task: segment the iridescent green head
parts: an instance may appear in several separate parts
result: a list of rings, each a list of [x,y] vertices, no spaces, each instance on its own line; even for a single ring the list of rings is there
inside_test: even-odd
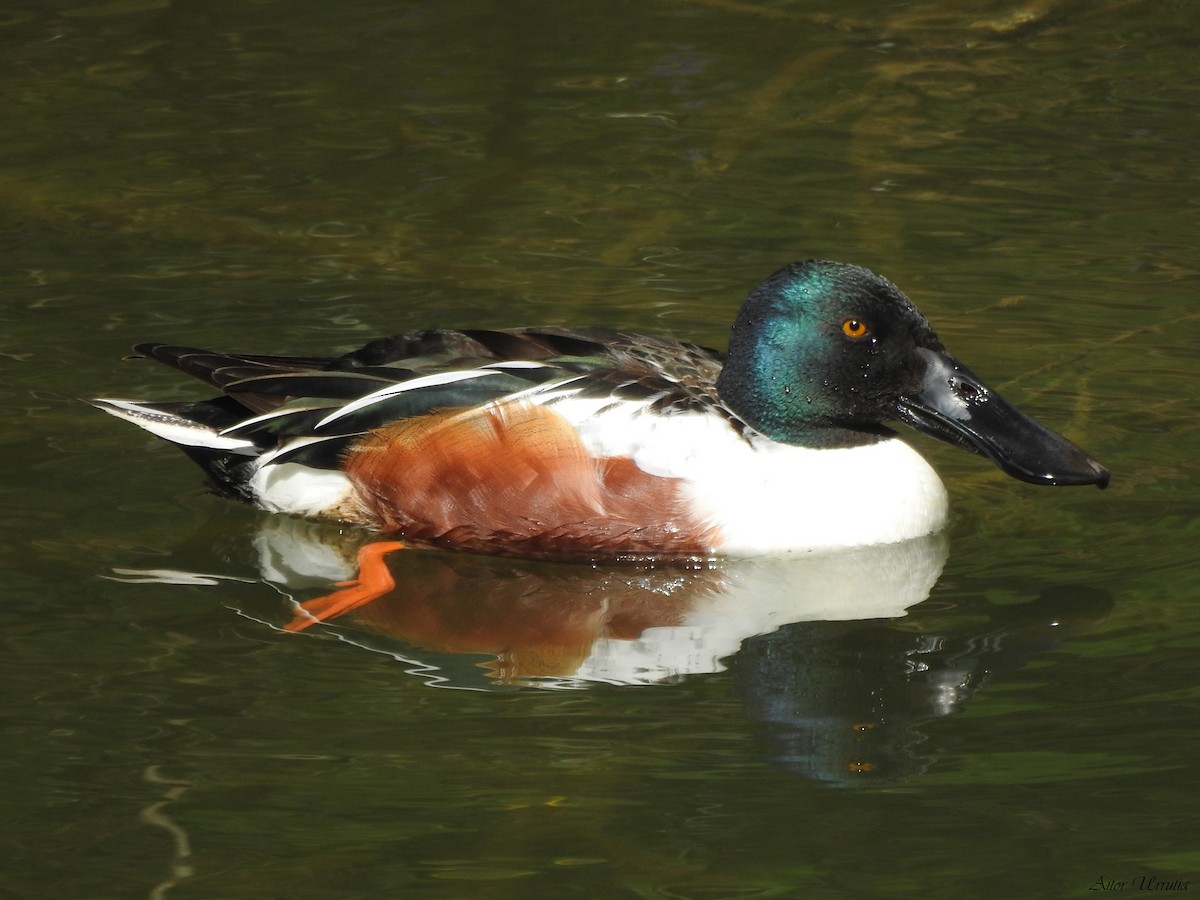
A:
[[[752,428],[776,442],[818,448],[848,447],[870,443],[890,434],[881,423],[897,419],[937,438],[987,456],[1008,474],[1031,483],[1107,485],[1109,473],[1073,444],[1016,410],[947,353],[926,319],[894,284],[862,267],[812,259],[785,266],[753,290],[742,305],[733,327],[726,363],[716,385],[723,403]]]
[[[894,418],[900,394],[919,385],[924,367],[913,352],[918,346],[941,352],[942,346],[928,322],[896,286],[862,267],[828,261],[810,260],[787,265],[753,290],[742,305],[733,327],[726,365],[717,386],[723,401],[751,426],[777,442],[813,446],[834,446],[874,441],[883,420]]]

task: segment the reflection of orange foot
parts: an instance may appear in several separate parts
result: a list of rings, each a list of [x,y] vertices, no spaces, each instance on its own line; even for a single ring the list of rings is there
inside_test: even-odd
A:
[[[383,559],[387,554],[405,548],[404,543],[393,541],[372,542],[362,547],[358,554],[359,573],[357,579],[339,583],[340,590],[302,603],[293,620],[283,627],[288,631],[297,632],[305,629],[313,624],[337,617],[384,595],[395,587],[395,582]]]

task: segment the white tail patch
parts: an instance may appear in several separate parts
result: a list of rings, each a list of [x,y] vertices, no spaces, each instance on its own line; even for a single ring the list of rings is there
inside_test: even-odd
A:
[[[258,465],[248,482],[258,506],[269,511],[286,513],[316,518],[341,520],[363,523],[361,513],[357,513],[354,490],[348,478],[341,471],[311,468],[297,463],[284,462],[267,465]]]
[[[259,452],[252,442],[240,438],[226,437],[212,428],[155,408],[151,405],[129,401],[108,399],[92,399],[87,402],[119,418],[130,422],[164,440],[184,446],[225,451],[255,456]]]

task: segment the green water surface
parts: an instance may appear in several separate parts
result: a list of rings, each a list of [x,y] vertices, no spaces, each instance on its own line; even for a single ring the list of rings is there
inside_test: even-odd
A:
[[[1197,360],[1200,349],[1200,29],[1190,2],[772,2],[717,0],[588,3],[256,0],[13,0],[0,11],[0,501],[2,510],[0,898],[1083,897],[1099,882],[1200,892],[1200,553]],[[768,593],[815,591],[809,569],[762,573],[715,618],[746,627],[684,667],[656,669],[678,597],[719,595],[698,574],[651,575],[430,554],[396,558],[397,602],[298,635],[281,632],[293,602],[319,595],[334,577],[270,578],[263,562],[282,542],[335,558],[355,536],[286,524],[206,493],[199,471],[169,447],[78,402],[77,396],[203,397],[163,367],[121,358],[141,339],[268,353],[342,352],[378,335],[433,325],[605,324],[671,333],[720,346],[745,291],[784,262],[809,255],[858,262],[888,275],[917,301],[952,352],[1017,404],[1085,446],[1114,472],[1110,489],[1040,489],[1012,481],[980,459],[911,435],[947,481],[956,513],[946,536],[918,549],[931,578],[906,615],[750,614]],[[851,553],[832,568],[887,609],[895,564]],[[571,678],[606,647],[643,652],[642,678]]]

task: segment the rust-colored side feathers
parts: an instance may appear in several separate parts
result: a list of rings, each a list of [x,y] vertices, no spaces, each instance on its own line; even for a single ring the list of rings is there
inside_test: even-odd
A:
[[[691,557],[710,554],[716,534],[693,516],[680,490],[680,479],[647,475],[628,457],[592,458],[571,426],[561,415],[545,407],[516,402],[467,410],[450,410],[390,423],[370,433],[350,450],[342,466],[384,532],[479,551],[557,558],[632,556]]]

